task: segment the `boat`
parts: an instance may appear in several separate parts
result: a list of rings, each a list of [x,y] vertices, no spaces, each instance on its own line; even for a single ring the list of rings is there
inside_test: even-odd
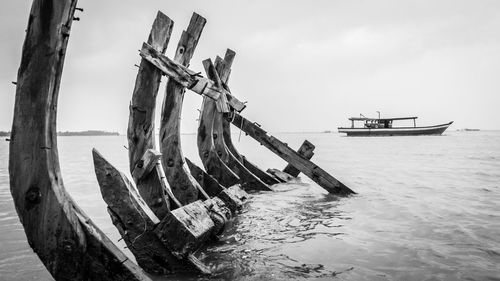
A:
[[[369,118],[362,115],[359,117],[352,117],[348,119],[352,122],[351,127],[338,127],[338,133],[345,133],[349,136],[404,136],[427,135],[441,135],[453,122],[453,121],[443,124],[428,126],[416,126],[416,119],[419,117],[408,117],[386,118]],[[397,127],[393,126],[393,121],[401,121],[404,120],[413,120],[413,127],[409,126],[403,127]],[[355,127],[354,125],[356,121],[360,121],[364,123],[363,127]]]

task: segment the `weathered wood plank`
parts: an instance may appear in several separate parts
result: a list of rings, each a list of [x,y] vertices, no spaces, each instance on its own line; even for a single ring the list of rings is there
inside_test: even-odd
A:
[[[95,171],[100,188],[102,196],[108,207],[108,211],[114,224],[119,231],[125,242],[141,267],[148,272],[158,274],[166,274],[175,270],[181,266],[177,260],[159,239],[154,232],[156,226],[160,221],[142,199],[124,174],[120,172],[107,161],[98,151],[94,149],[93,156]]]
[[[191,173],[211,198],[215,196],[219,197],[232,212],[234,215],[242,208],[243,204],[242,200],[246,199],[248,195],[243,191],[238,191],[238,193],[232,192],[234,193],[229,192],[225,187],[218,183],[218,181],[211,176],[202,169],[193,163],[187,158],[185,158],[188,165],[190,169]],[[241,195],[242,198],[238,198],[236,195]],[[237,185],[234,189],[240,189]]]
[[[225,144],[223,136],[223,112],[217,111],[213,113],[214,118],[212,132],[214,147],[220,159],[234,172],[238,175],[241,181],[240,184],[247,190],[271,190],[270,187],[253,174],[247,169],[230,153]],[[234,56],[234,51],[230,61],[225,62],[219,57],[217,57],[216,66],[212,65],[211,60],[204,61],[205,70],[208,78],[218,82],[218,87],[222,87],[222,83],[218,73],[223,74],[226,79],[226,84],[229,76],[230,70]]]
[[[208,197],[201,187],[191,175],[187,166],[182,152],[180,132],[180,121],[185,90],[184,86],[173,79],[169,79],[167,83],[164,99],[161,117],[160,134],[160,150],[162,154],[162,162],[165,174],[175,196],[183,206],[198,200],[200,196]],[[174,60],[180,66],[188,66],[192,57],[206,21],[203,17],[194,12],[187,30],[183,32],[176,51]]]
[[[155,230],[156,234],[165,245],[168,245],[171,250],[177,257],[181,259],[185,258],[199,247],[211,237],[213,228],[215,227],[204,204],[199,200],[198,200],[175,210],[168,214],[158,225]]]
[[[198,94],[206,96],[211,98],[217,100],[221,94],[225,94],[231,108],[240,113],[246,106],[245,104],[229,94],[227,91],[223,90],[220,93],[214,86],[214,82],[187,68],[171,60],[153,48],[149,44],[144,43],[140,51],[140,55],[154,65],[163,72],[163,73],[183,86]]]
[[[17,81],[14,114],[9,152],[9,165],[10,187],[16,209],[24,228],[28,242],[55,280],[150,280],[137,265],[126,259],[117,247],[90,220],[66,192],[61,174],[58,155],[56,127],[57,102],[65,55],[77,0],[34,0],[31,8]]]
[[[314,151],[315,147],[312,143],[307,140],[305,140],[298,150],[298,154],[302,156],[304,158],[308,160],[310,160],[314,154]],[[292,165],[288,164],[282,171],[294,177],[298,177],[300,173],[300,171]]]
[[[171,187],[166,186],[157,172],[146,171],[140,178],[133,175],[139,171],[138,166],[144,166],[141,160],[147,153],[148,149],[155,149],[154,131],[154,119],[156,107],[156,99],[162,75],[161,71],[144,59],[141,59],[129,109],[130,109],[128,128],[127,132],[130,170],[133,176],[139,192],[148,205],[159,218],[163,218],[170,210],[170,208],[177,208],[176,198],[171,196],[167,197],[163,194]],[[173,27],[173,21],[159,11],[149,33],[148,44],[157,51],[163,54],[168,46]],[[161,169],[161,165],[154,165],[154,170]]]
[[[278,179],[283,183],[288,182],[296,178],[297,177],[292,176],[287,173],[274,168],[271,168],[267,170],[267,174],[268,173],[272,175]]]
[[[149,174],[156,166],[157,162],[161,157],[161,153],[158,152],[153,149],[148,149],[143,156],[136,164],[134,168],[131,173],[131,174],[133,178],[136,182]]]
[[[227,118],[222,118],[222,133],[224,141],[226,147],[229,151],[249,172],[257,177],[266,184],[270,185],[279,183],[279,181],[272,176],[265,172],[249,161],[242,155],[238,152],[234,145],[232,141],[230,127],[230,121],[227,120]],[[236,54],[233,50],[227,49],[223,60],[217,59],[215,60],[221,61],[222,65],[219,74],[222,85],[226,90],[230,92],[228,85],[227,86],[228,82],[231,71],[230,65],[231,66]],[[229,67],[226,66],[228,63]]]
[[[187,163],[191,173],[197,181],[203,188],[210,197],[212,197],[216,196],[225,189],[218,181],[207,173],[202,169],[196,165],[191,161],[187,158],[185,158],[186,162]]]
[[[223,135],[226,146],[232,154],[234,156],[253,174],[255,175],[265,183],[269,185],[276,184],[280,182],[273,176],[269,174],[251,162],[243,155],[237,150],[232,141],[230,126],[230,121],[226,118],[224,118],[223,123]]]
[[[314,181],[319,185],[330,193],[342,196],[345,196],[356,193],[350,189],[311,161],[304,158],[285,144],[274,137],[266,134],[268,133],[253,123],[252,123],[240,115],[236,113],[232,122],[233,124],[241,129],[250,136],[266,147],[274,153],[298,169],[303,173]]]
[[[203,103],[200,116],[197,138],[198,151],[204,167],[207,173],[215,178],[218,182],[224,186],[230,186],[240,183],[240,178],[230,169],[225,164],[219,157],[216,151],[212,137],[215,108],[215,102],[208,98],[204,97]]]

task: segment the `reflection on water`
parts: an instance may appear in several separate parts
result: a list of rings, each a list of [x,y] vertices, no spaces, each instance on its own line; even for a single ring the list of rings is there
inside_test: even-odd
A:
[[[500,280],[500,185],[500,132],[451,132],[444,137],[345,138],[335,134],[282,134],[277,136],[293,147],[299,147],[305,137],[316,145],[314,161],[357,192],[355,196],[340,199],[327,193],[307,178],[298,182],[273,186],[274,192],[255,192],[243,212],[228,225],[220,241],[195,253],[217,273],[213,277],[193,276],[168,276],[156,280],[436,280]],[[106,206],[100,195],[92,164],[91,149],[95,147],[122,171],[127,172],[126,137],[59,137],[61,165],[65,185],[69,193],[107,235],[130,256],[106,212]],[[8,143],[0,142],[0,280],[52,280],[28,245],[12,203],[8,183]],[[285,166],[284,162],[247,137],[235,145],[250,158],[264,168]],[[185,135],[182,141],[184,153],[195,162],[198,158],[195,135]]]

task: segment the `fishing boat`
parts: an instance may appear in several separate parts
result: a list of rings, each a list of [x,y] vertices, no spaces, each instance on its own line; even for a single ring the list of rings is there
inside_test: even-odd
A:
[[[352,117],[348,119],[352,122],[350,127],[338,127],[338,133],[345,133],[349,136],[404,136],[427,135],[441,135],[453,122],[453,121],[443,124],[428,126],[416,126],[416,119],[419,117],[409,117],[387,118],[376,118],[370,118],[360,115],[360,117]],[[393,121],[401,121],[403,120],[413,120],[413,126],[400,126],[402,127],[393,126]],[[355,127],[355,122],[359,121],[363,123],[363,127]]]

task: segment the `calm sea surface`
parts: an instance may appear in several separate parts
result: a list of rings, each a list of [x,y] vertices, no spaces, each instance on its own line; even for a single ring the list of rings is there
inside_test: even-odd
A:
[[[296,149],[305,138],[316,145],[314,161],[359,194],[349,198],[336,198],[303,176],[300,183],[274,185],[275,192],[254,193],[244,212],[230,223],[221,241],[200,252],[199,256],[218,273],[210,279],[249,280],[456,280],[500,280],[500,131],[462,132],[451,131],[442,136],[361,138],[348,138],[333,134],[275,134]],[[113,137],[59,137],[59,152],[64,183],[69,193],[106,234],[115,242],[120,238],[107,213],[105,204],[101,197],[93,169],[91,148],[95,147],[124,173],[128,170],[125,136]],[[0,146],[0,280],[53,280],[28,245],[10,195],[8,172],[8,143],[2,139]],[[244,135],[239,143],[236,134],[234,138],[239,151],[263,168],[283,168],[286,163]],[[183,135],[184,154],[199,164],[195,135]],[[171,276],[167,280],[204,279],[196,276]],[[116,243],[119,247],[124,248],[123,242]]]

